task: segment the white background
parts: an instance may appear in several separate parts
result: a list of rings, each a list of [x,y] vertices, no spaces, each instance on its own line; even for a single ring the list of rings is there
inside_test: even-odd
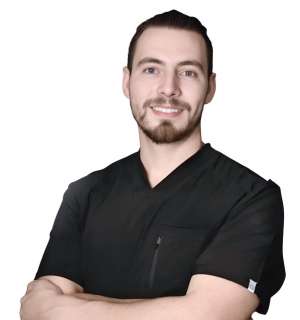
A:
[[[299,167],[298,140],[300,136],[298,112],[299,106],[299,18],[296,7],[297,1],[133,1],[110,1],[103,5],[104,1],[4,1],[0,5],[0,56],[1,204],[1,292],[1,319],[19,319],[19,300],[25,292],[27,283],[34,278],[48,239],[51,227],[68,184],[138,150],[139,146],[137,126],[132,117],[128,101],[121,91],[122,67],[126,64],[128,46],[138,24],[158,13],[175,9],[196,17],[206,26],[214,48],[214,70],[217,74],[217,91],[214,100],[205,107],[202,119],[203,141],[267,179],[271,179],[281,187],[285,210],[284,254],[287,277],[282,289],[272,299],[267,316],[255,314],[253,319],[296,319],[298,315],[299,268],[298,193]]]

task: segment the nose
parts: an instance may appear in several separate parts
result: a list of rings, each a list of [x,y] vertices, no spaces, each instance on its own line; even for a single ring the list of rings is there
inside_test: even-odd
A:
[[[178,79],[177,78],[176,74],[169,72],[170,73],[165,72],[160,78],[159,84],[157,88],[157,92],[158,96],[164,96],[168,98],[173,98],[177,97],[181,95],[181,92]]]

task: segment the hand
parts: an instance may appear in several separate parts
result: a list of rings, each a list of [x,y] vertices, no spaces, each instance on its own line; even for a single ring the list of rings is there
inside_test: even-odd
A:
[[[58,311],[54,308],[58,306],[59,298],[63,296],[62,290],[51,282],[47,280],[36,280],[29,283],[25,295],[21,298],[21,302],[20,315],[21,320],[43,320],[58,319],[54,314]]]

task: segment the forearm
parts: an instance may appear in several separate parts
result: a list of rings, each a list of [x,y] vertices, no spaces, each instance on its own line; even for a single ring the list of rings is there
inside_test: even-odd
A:
[[[120,303],[126,303],[144,301],[148,299],[120,299],[114,298],[98,295],[91,294],[85,293],[77,293],[73,295],[75,296],[75,297],[86,300],[99,301],[113,302]]]
[[[191,300],[186,296],[177,296],[147,299],[118,299],[102,296],[90,294],[77,294],[72,298],[74,298],[66,309],[62,319],[65,320],[116,320],[122,319],[139,320],[183,320],[181,319],[190,320],[207,320],[208,318],[202,314],[199,314],[199,310]],[[252,320],[251,316],[248,320]]]
[[[115,299],[115,301],[87,300],[78,297],[74,296],[73,297],[69,296],[64,308],[62,312],[63,316],[61,319],[84,320],[117,320],[121,319],[140,320],[178,320],[184,319],[188,320],[201,319],[196,313],[187,296],[182,296],[166,297],[150,299],[142,299],[134,302],[129,299],[129,302],[125,302],[121,299]]]
[[[28,285],[26,294],[22,297],[20,313],[21,319],[34,320],[94,320],[116,320],[120,319],[143,320],[150,320],[154,319],[159,320],[181,319],[190,320],[202,320],[221,319],[220,314],[216,317],[212,317],[212,306],[210,301],[201,301],[201,297],[192,293],[184,296],[177,296],[147,299],[117,299],[89,294],[64,294],[59,287],[47,280],[37,280],[32,282]],[[232,317],[224,314],[224,320]],[[207,308],[205,303],[209,303],[211,307]]]

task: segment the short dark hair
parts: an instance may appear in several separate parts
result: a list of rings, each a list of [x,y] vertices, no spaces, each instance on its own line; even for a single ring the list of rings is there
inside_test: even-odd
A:
[[[180,12],[175,10],[171,10],[171,11],[156,15],[153,17],[145,21],[138,26],[129,46],[127,66],[131,74],[134,54],[136,49],[137,42],[142,33],[149,27],[163,27],[167,28],[183,30],[194,31],[201,35],[204,39],[206,44],[208,65],[208,77],[212,74],[213,66],[213,49],[212,44],[207,34],[207,30],[201,23],[197,18],[188,16]]]

